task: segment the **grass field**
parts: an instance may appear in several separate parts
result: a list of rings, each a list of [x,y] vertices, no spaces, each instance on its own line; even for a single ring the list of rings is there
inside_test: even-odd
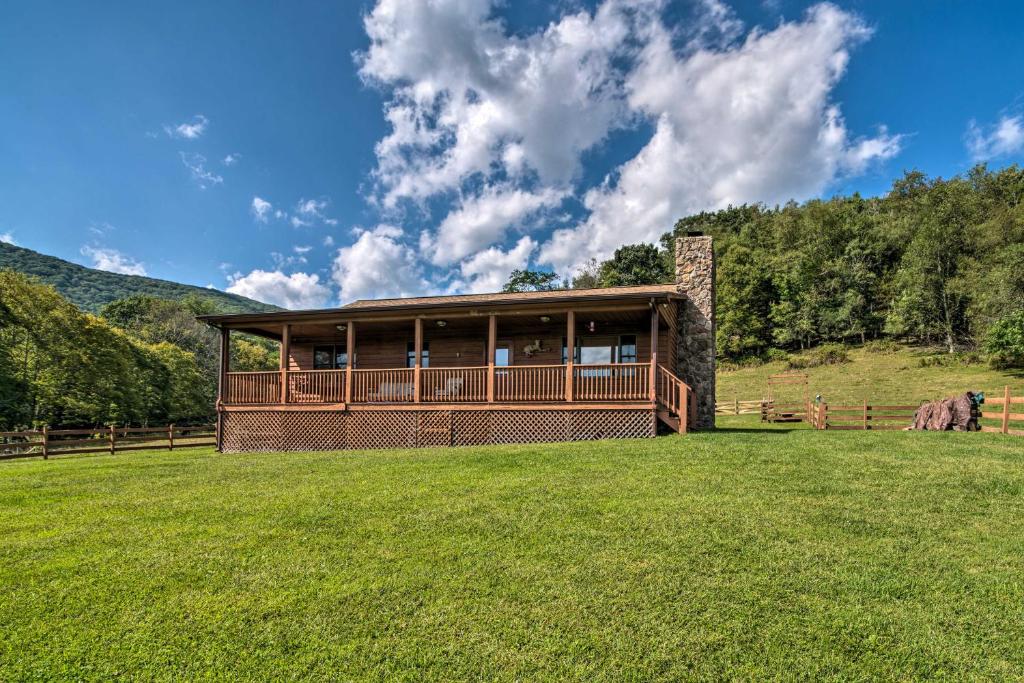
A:
[[[675,680],[737,678],[1022,678],[1024,670],[1024,440],[990,434],[831,432],[748,429],[749,421],[725,419],[719,432],[647,440],[442,450],[222,456],[208,450],[0,462],[0,680],[42,679],[301,678]]]
[[[860,347],[849,350],[850,363],[797,370],[808,374],[811,397],[820,394],[831,404],[859,403],[866,398],[874,402],[917,403],[922,400],[941,398],[969,390],[1002,391],[1007,384],[1013,388],[1015,395],[1024,395],[1024,372],[1017,370],[1002,371],[994,370],[983,364],[955,365],[948,367],[921,367],[921,359],[936,356],[934,349],[902,348],[893,353],[872,353]],[[719,372],[717,379],[718,401],[759,400],[767,395],[767,376],[788,371],[784,362],[773,362],[758,367]],[[789,396],[795,395],[796,388],[782,389]]]

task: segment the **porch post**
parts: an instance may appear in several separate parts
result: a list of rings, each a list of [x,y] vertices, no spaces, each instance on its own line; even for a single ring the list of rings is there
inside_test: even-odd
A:
[[[490,314],[488,322],[487,361],[488,374],[487,377],[487,403],[493,403],[495,399],[495,363],[496,347],[497,325],[497,318],[496,314]]]
[[[649,382],[649,397],[652,403],[657,401],[657,389],[656,385],[658,360],[657,356],[659,325],[659,315],[656,303],[652,301],[651,310],[650,355]]]
[[[280,397],[281,403],[287,403],[289,391],[288,382],[288,370],[290,359],[290,324],[284,323],[282,330],[282,337],[280,347],[280,359],[279,364],[281,376],[281,382]]]
[[[574,375],[575,337],[575,312],[571,310],[567,312],[567,323],[566,344],[567,350],[566,367],[565,400],[569,402],[573,401],[574,393],[574,389],[573,385]]]
[[[220,332],[220,352],[218,382],[218,403],[223,403],[227,389],[227,373],[229,369],[230,357],[230,329],[221,327]]]
[[[349,321],[346,328],[346,357],[345,380],[345,400],[346,404],[351,403],[352,397],[352,373],[355,350],[355,322]]]
[[[414,402],[419,403],[421,399],[421,361],[423,342],[423,319],[418,316],[415,320],[414,345]]]

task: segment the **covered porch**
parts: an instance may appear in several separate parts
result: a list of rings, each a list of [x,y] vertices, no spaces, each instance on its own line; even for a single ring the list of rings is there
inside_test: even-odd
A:
[[[660,407],[686,415],[687,387],[675,376],[677,339],[677,296],[666,290],[665,294],[574,305],[565,302],[525,303],[464,308],[450,305],[418,306],[413,302],[392,311],[373,306],[251,316],[225,316],[216,323],[222,334],[222,355],[219,402],[222,411],[256,406],[345,410],[386,406],[420,408],[461,406],[469,409],[527,405]],[[277,371],[237,372],[228,367],[233,329],[279,341],[280,361]]]

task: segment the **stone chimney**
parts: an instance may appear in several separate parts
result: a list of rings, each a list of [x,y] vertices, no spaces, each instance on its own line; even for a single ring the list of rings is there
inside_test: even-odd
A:
[[[697,404],[697,428],[713,428],[715,423],[716,326],[715,321],[715,261],[711,236],[686,236],[676,240],[675,271],[677,291],[686,296],[686,300],[680,302],[679,317],[678,376],[693,389]]]

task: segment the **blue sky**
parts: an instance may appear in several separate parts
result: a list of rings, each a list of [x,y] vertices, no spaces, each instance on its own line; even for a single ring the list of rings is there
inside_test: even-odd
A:
[[[839,193],[881,194],[905,168],[948,177],[983,159],[996,167],[1024,160],[1024,6],[1019,3],[806,2],[488,2],[484,0],[382,0],[374,2],[3,3],[0,14],[0,239],[88,265],[226,289],[292,307],[328,305],[361,297],[494,290],[514,267],[549,267],[566,274],[626,243],[654,240],[684,213],[741,202],[775,202]]]

